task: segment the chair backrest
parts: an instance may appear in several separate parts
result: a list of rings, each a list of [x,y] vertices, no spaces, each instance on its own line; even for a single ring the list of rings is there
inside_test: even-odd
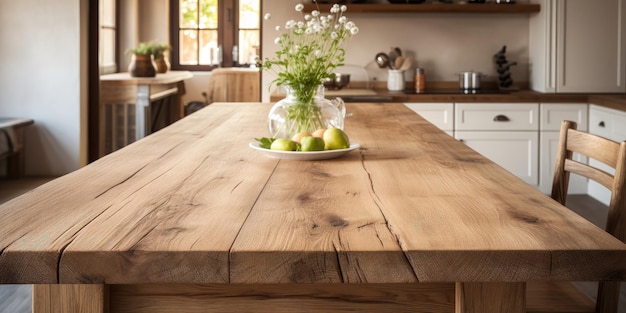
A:
[[[260,102],[260,74],[259,69],[243,68],[217,68],[211,71],[211,75],[209,81],[207,93],[208,103],[219,102]]]
[[[626,242],[626,141],[617,142],[598,136],[576,130],[577,124],[571,121],[563,121],[560,130],[559,147],[553,180],[552,191],[552,198],[564,205],[566,200],[570,173],[574,173],[595,181],[609,189],[611,193],[607,223],[605,230],[623,242]],[[617,306],[619,298],[620,282],[600,282],[598,292],[598,299],[596,305],[596,312],[617,312]],[[573,159],[573,153],[578,153],[601,162],[611,167],[616,171],[613,175],[590,165],[578,162]]]

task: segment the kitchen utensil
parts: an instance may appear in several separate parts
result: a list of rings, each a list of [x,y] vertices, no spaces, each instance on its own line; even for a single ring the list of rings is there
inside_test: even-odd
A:
[[[401,56],[397,56],[394,62],[394,69],[400,69],[405,61],[404,57],[400,55]]]
[[[463,72],[459,73],[459,78],[460,88],[464,90],[476,90],[480,89],[480,81],[483,74],[479,72],[469,71],[465,72]]]
[[[388,52],[389,61],[389,65],[391,69],[395,69],[393,68],[395,65],[395,61],[396,59],[399,55],[395,49],[396,48],[391,48],[389,54]]]
[[[399,69],[399,70],[404,71],[408,70],[408,69],[412,68],[413,64],[414,63],[412,58],[408,57],[406,57],[405,56],[404,61]]]
[[[389,61],[390,63],[389,57],[388,55],[382,52],[381,52],[377,54],[375,58],[376,62],[380,68],[385,68],[389,67]]]

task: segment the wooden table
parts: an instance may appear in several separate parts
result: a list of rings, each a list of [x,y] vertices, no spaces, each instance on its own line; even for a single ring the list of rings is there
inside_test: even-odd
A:
[[[184,81],[193,77],[190,71],[169,71],[165,73],[160,73],[155,77],[131,77],[128,72],[103,75],[101,76],[100,99],[100,157],[135,141],[182,118],[184,114],[184,105],[181,98],[185,94]],[[168,100],[165,104],[161,103],[163,114],[161,120],[152,120],[151,104],[162,100]]]
[[[271,105],[254,103],[215,103],[158,132],[0,206],[0,283],[31,283],[34,287],[34,312],[73,312],[145,312],[282,312],[297,311],[320,312],[377,311],[392,312],[525,312],[525,281],[624,279],[626,271],[626,249],[625,245],[425,121],[402,104],[347,104],[352,116],[346,122],[346,133],[363,148],[336,159],[321,161],[296,161],[272,159],[246,146],[255,138],[267,134],[265,117]]]

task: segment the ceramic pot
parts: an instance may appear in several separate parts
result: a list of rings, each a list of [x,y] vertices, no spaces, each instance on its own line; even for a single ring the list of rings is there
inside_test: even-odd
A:
[[[154,60],[152,55],[133,54],[128,70],[132,77],[155,77],[157,73],[155,63],[154,65]]]

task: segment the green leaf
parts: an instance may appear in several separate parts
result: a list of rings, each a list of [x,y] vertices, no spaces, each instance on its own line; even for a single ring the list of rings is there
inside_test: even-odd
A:
[[[271,138],[264,137],[260,138],[255,138],[256,141],[259,142],[259,146],[262,148],[269,149],[271,148],[271,145],[275,139],[276,138]]]

